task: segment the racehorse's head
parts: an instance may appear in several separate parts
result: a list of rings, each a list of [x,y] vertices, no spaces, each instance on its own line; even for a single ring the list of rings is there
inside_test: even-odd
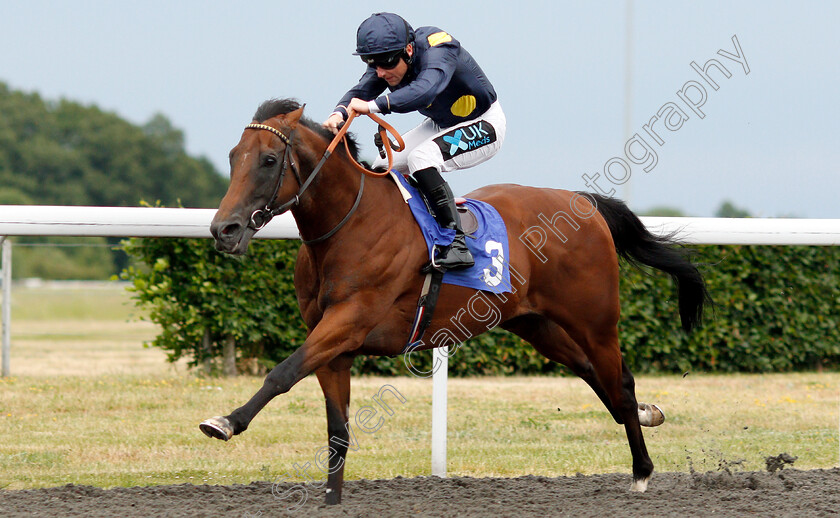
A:
[[[294,133],[303,112],[303,107],[292,101],[273,101],[270,111],[266,111],[267,102],[258,110],[253,123],[246,127],[239,142],[230,152],[230,185],[211,224],[211,230],[217,250],[238,255],[244,254],[252,237],[271,217],[271,213],[288,210],[294,202],[300,182],[296,161],[292,154],[292,144]]]

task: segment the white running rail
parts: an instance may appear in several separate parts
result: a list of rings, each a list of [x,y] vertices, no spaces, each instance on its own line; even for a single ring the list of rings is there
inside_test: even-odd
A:
[[[121,207],[0,206],[0,239],[2,243],[3,292],[2,309],[2,376],[9,376],[11,283],[11,246],[4,236],[90,236],[113,237],[173,237],[210,238],[209,225],[215,213],[215,209],[188,209]],[[685,244],[795,245],[840,246],[840,219],[706,218],[641,217],[642,222],[654,234],[672,234]],[[432,475],[446,477],[447,384],[446,351],[437,351],[441,362],[433,377],[432,462]],[[288,213],[275,218],[263,229],[256,234],[256,238],[281,239],[298,239],[299,235],[293,218]]]

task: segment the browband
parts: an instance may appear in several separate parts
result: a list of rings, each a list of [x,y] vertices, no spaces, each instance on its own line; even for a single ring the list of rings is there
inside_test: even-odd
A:
[[[260,129],[269,131],[273,133],[279,137],[282,141],[288,145],[291,145],[291,143],[287,136],[283,134],[280,130],[268,125],[255,123],[251,123],[246,126],[246,128],[255,129]]]

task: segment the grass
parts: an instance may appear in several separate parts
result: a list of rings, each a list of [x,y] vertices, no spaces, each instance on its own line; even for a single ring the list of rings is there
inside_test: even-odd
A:
[[[31,287],[13,287],[12,296],[12,321],[22,320],[29,321],[124,321],[134,316],[138,316],[143,313],[135,308],[122,284],[116,283],[97,283],[57,283]]]
[[[185,361],[174,365],[165,363],[165,353],[160,350],[143,347],[143,343],[152,340],[158,332],[156,324],[139,320],[145,313],[136,308],[122,285],[115,283],[91,283],[73,284],[58,283],[32,287],[14,286],[12,292],[11,357],[11,373],[17,376],[40,376],[114,374],[120,373],[141,375],[186,372]]]
[[[16,489],[54,486],[72,483],[105,487],[181,483],[231,484],[295,476],[295,467],[310,463],[309,476],[322,477],[315,465],[318,451],[327,444],[323,398],[314,376],[304,380],[289,393],[271,402],[245,433],[226,443],[205,438],[196,427],[203,418],[228,412],[245,402],[262,383],[260,378],[205,379],[163,361],[164,353],[140,345],[155,335],[153,324],[125,322],[132,310],[121,292],[89,300],[87,312],[75,313],[89,294],[65,290],[64,295],[34,294],[16,290],[13,323],[12,378],[0,379],[0,488]],[[638,376],[638,400],[659,404],[668,416],[664,426],[644,430],[649,451],[658,471],[716,470],[722,468],[764,470],[764,458],[785,452],[798,457],[797,469],[838,467],[840,374],[706,375],[692,373],[687,376]],[[615,424],[589,388],[580,380],[569,378],[508,377],[449,380],[449,475],[475,476],[564,475],[630,471],[630,456],[623,428]],[[347,479],[429,475],[430,466],[431,381],[412,378],[354,378],[351,412],[365,406],[378,407],[373,397],[387,383],[407,399],[403,405],[388,397],[394,415],[379,412],[370,423],[383,418],[380,430],[368,434],[354,425],[358,449],[348,455]],[[28,304],[51,301],[65,318],[43,318],[33,309],[16,306],[24,301]]]

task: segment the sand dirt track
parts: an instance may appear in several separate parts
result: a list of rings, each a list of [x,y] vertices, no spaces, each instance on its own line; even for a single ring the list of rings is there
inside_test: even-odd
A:
[[[488,478],[422,478],[350,481],[345,484],[344,503],[336,508],[323,505],[324,489],[313,489],[302,507],[293,512],[284,511],[294,499],[280,500],[273,495],[271,482],[255,482],[248,485],[216,486],[179,485],[105,489],[73,485],[37,490],[0,491],[0,508],[4,517],[31,516],[163,516],[180,517],[213,516],[264,517],[275,516],[322,517],[331,516],[368,517],[543,516],[644,516],[649,517],[680,516],[840,516],[840,467],[828,470],[783,470],[775,472],[656,473],[647,494],[629,493],[630,475],[618,474],[550,478],[531,476],[510,479]],[[290,483],[276,487],[280,493],[293,488]]]

